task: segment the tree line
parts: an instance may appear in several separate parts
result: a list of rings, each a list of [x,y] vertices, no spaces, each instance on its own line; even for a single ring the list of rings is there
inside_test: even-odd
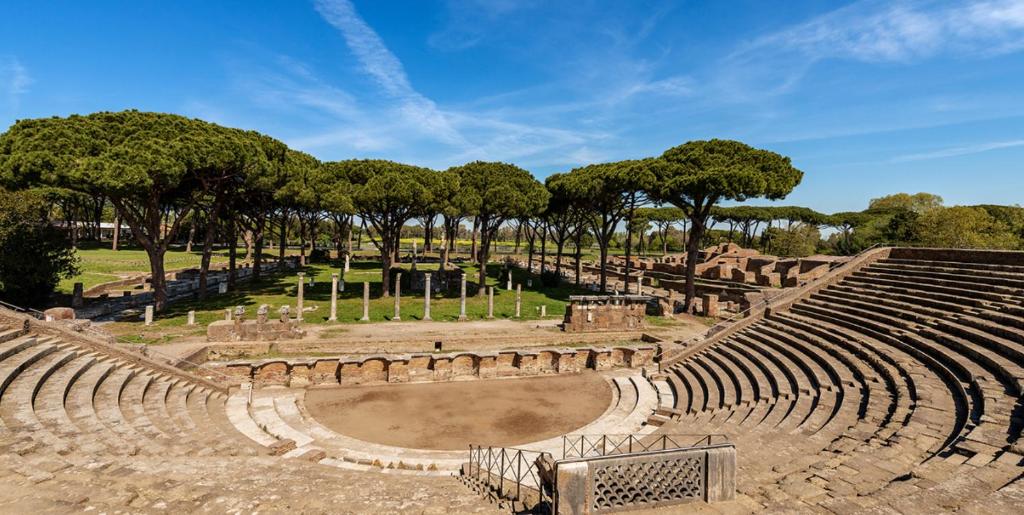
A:
[[[482,295],[493,242],[499,237],[525,241],[532,264],[535,249],[541,249],[541,280],[558,281],[567,250],[579,268],[585,246],[597,245],[600,289],[607,289],[607,261],[611,248],[623,248],[628,259],[635,252],[649,252],[656,241],[667,254],[672,234],[687,255],[685,303],[693,302],[695,257],[702,246],[727,241],[781,255],[851,254],[877,243],[956,247],[1021,248],[1024,237],[1024,210],[1015,206],[944,206],[941,197],[925,193],[892,195],[872,200],[865,211],[823,214],[802,206],[721,205],[754,199],[781,200],[799,184],[803,175],[786,157],[730,140],[691,141],[667,150],[659,156],[583,166],[549,176],[542,184],[528,171],[509,163],[476,161],[441,171],[374,158],[323,162],[266,135],[179,116],[130,110],[17,121],[0,139],[0,181],[4,187],[0,235],[22,252],[6,251],[0,263],[0,291],[13,300],[53,288],[59,276],[74,272],[73,256],[47,219],[46,205],[56,206],[65,228],[86,220],[85,235],[96,238],[100,220],[113,218],[117,227],[124,223],[149,258],[156,309],[166,306],[164,257],[170,246],[185,241],[200,248],[200,295],[204,295],[212,253],[217,243],[228,243],[230,269],[234,268],[237,241],[243,238],[258,280],[266,247],[275,245],[282,259],[290,240],[298,238],[301,255],[318,252],[314,244],[328,230],[340,253],[352,252],[352,234],[367,238],[380,251],[383,295],[391,290],[391,268],[399,258],[400,241],[414,222],[422,228],[425,250],[432,250],[434,235],[440,235],[439,253],[444,267],[459,238],[471,234],[470,259],[480,264],[477,284]],[[545,270],[548,245],[554,248],[554,271]],[[29,288],[15,284],[25,277],[44,288]],[[67,231],[74,241],[81,230]]]
[[[690,141],[650,158],[584,166],[537,181],[530,172],[510,163],[476,161],[441,171],[379,159],[324,162],[258,132],[235,129],[177,115],[131,111],[20,120],[0,136],[0,179],[7,190],[48,189],[52,200],[71,206],[63,212],[89,213],[98,220],[108,206],[149,258],[156,309],[166,307],[164,256],[172,244],[183,240],[186,229],[201,249],[200,284],[205,282],[215,240],[236,241],[242,231],[250,238],[255,275],[259,272],[264,249],[275,226],[283,256],[289,226],[297,224],[303,253],[325,220],[334,224],[339,234],[350,235],[357,220],[381,255],[383,292],[390,291],[390,269],[396,259],[404,225],[418,219],[431,234],[437,222],[443,235],[442,260],[457,237],[461,223],[471,224],[478,243],[470,253],[480,265],[479,285],[482,293],[491,243],[502,226],[514,222],[534,228],[527,237],[551,238],[559,268],[565,246],[572,243],[578,261],[583,235],[590,234],[599,246],[602,289],[607,285],[606,261],[618,225],[645,213],[657,224],[682,214],[689,227],[686,248],[689,257],[687,302],[695,296],[692,282],[694,259],[718,203],[752,198],[783,199],[803,177],[786,157],[731,140]],[[676,210],[661,218],[647,208],[656,203]]]

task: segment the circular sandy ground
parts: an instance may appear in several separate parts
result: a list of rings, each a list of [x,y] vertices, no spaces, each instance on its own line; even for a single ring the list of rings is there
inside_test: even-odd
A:
[[[611,386],[600,374],[590,371],[571,375],[455,382],[343,387],[309,389],[305,396],[305,404],[310,414],[322,424],[337,432],[366,441],[408,448],[444,450],[464,450],[471,444],[498,446],[510,446],[537,441],[571,432],[589,423],[605,412],[612,399]]]

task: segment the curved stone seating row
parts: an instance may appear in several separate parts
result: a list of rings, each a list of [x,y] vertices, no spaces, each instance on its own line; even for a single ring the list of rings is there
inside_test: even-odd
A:
[[[175,377],[152,371],[52,338],[4,332],[5,341],[0,342],[0,420],[8,433],[27,436],[31,440],[61,455],[90,456],[102,455],[121,456],[147,455],[162,456],[198,456],[255,454],[259,448],[251,445],[229,425],[216,422],[225,418],[224,407],[225,395]]]
[[[793,304],[787,311],[775,311],[663,370],[676,398],[675,415],[659,427],[658,432],[727,434],[738,445],[740,491],[766,509],[811,509],[812,505],[839,513],[884,508],[907,512],[925,506],[983,505],[987,495],[1015,498],[1012,486],[1024,477],[1020,439],[1024,416],[1024,264],[902,259],[892,258],[867,264]]]
[[[322,425],[309,413],[304,404],[304,389],[266,388],[253,391],[250,405],[247,391],[239,391],[229,397],[227,415],[238,430],[260,446],[272,447],[283,442],[294,442],[294,447],[284,456],[293,457],[323,453],[320,463],[351,469],[420,474],[450,474],[460,469],[466,458],[465,451],[449,451],[414,449],[374,443],[341,434]],[[608,409],[597,419],[572,433],[577,434],[621,434],[653,431],[656,426],[647,424],[648,418],[660,408],[659,389],[636,371],[615,371],[605,376],[613,386],[613,399]],[[519,445],[515,447],[548,452],[560,457],[563,444],[561,435],[544,440]]]

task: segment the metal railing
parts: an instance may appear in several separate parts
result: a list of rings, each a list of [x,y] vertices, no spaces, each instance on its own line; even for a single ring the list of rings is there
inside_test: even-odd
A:
[[[0,301],[0,306],[1,306],[15,312],[24,313],[34,317],[40,320],[46,320],[47,316],[43,312],[30,308],[25,308],[18,306],[2,301]]]
[[[815,285],[826,278],[830,274],[826,274],[797,287],[785,289],[776,295],[764,295],[764,299],[753,304],[746,309],[737,312],[724,319],[720,320],[714,324],[703,334],[697,335],[685,340],[678,342],[684,348],[678,349],[670,355],[663,349],[655,355],[655,360],[660,362],[669,361],[686,351],[689,344],[702,340],[719,332],[730,326],[735,322],[748,316],[757,309],[763,309],[770,305],[788,297],[792,297],[802,294],[806,289]],[[856,261],[859,257],[876,248],[886,246],[882,243],[876,243],[862,250],[841,265],[829,271],[830,272],[841,269]]]
[[[728,436],[721,434],[663,434],[659,435],[627,434],[604,434],[600,435],[563,435],[563,459],[596,457],[623,454],[663,450],[678,449],[712,445],[728,442]]]
[[[536,496],[538,505],[551,500],[545,489],[545,483],[537,461],[542,456],[552,457],[549,453],[515,448],[499,448],[470,445],[467,474],[479,483],[496,491],[500,497],[510,496],[522,502],[529,496]]]

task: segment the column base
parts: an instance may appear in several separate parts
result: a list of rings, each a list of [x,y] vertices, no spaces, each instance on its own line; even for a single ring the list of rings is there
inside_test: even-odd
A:
[[[458,321],[468,321],[468,317],[466,315],[462,314],[461,316],[460,314],[457,320]]]
[[[370,321],[370,318],[367,316],[360,318],[360,321]]]
[[[391,321],[401,321],[401,317],[400,316],[396,316],[392,318]]]
[[[432,318],[429,316],[425,316],[420,320],[425,321],[432,321]]]

